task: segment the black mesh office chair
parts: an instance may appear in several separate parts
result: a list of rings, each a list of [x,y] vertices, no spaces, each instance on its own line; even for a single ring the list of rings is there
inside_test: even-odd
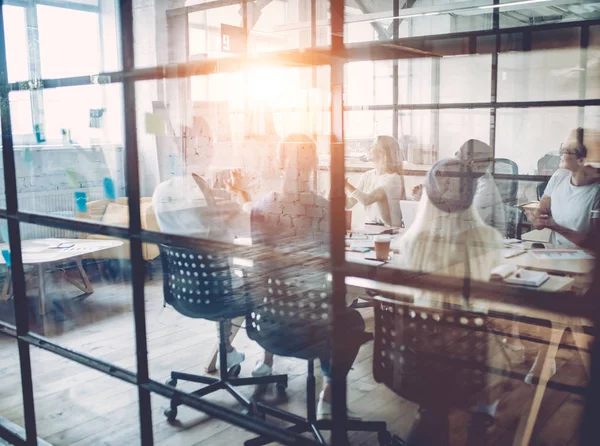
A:
[[[512,179],[496,178],[494,179],[500,193],[505,211],[506,223],[506,237],[511,238],[515,237],[517,232],[518,226],[521,221],[521,211],[515,206],[519,203],[517,198],[518,190],[518,181]],[[518,175],[518,167],[516,163],[509,159],[502,158],[498,158],[493,160],[493,173],[497,174]]]
[[[306,418],[258,402],[258,408],[262,413],[293,424],[289,429],[297,433],[311,432],[319,443],[326,444],[320,430],[330,430],[332,426],[331,421],[316,419],[316,386],[314,372],[314,361],[323,351],[331,348],[330,339],[331,332],[330,328],[331,294],[323,273],[310,274],[307,267],[302,266],[302,280],[290,280],[271,276],[263,278],[263,285],[254,287],[253,294],[257,302],[246,323],[248,336],[267,350],[277,355],[308,360],[307,389],[307,414]],[[385,422],[352,421],[348,421],[348,430],[359,431],[377,432],[380,444],[388,444],[389,438]],[[244,442],[246,446],[255,446],[267,444],[270,440],[262,436]],[[373,338],[369,333],[360,333],[361,339],[356,340],[362,344]]]
[[[492,336],[491,319],[484,315],[458,310],[434,309],[394,300],[392,296],[390,299],[378,300],[375,306],[375,335],[373,363],[373,373],[376,381],[382,383],[402,397],[418,404],[423,408],[439,415],[432,417],[440,423],[429,427],[441,445],[447,432],[447,413],[450,408],[469,409],[477,402],[477,397],[487,386],[487,378],[490,368],[488,358],[492,356],[489,352]],[[475,430],[481,428],[482,422],[472,424],[468,444],[477,444],[482,433]],[[478,413],[479,420],[489,425],[493,420],[491,416]],[[412,431],[407,440],[409,444],[416,433]],[[395,444],[403,444],[396,437]]]
[[[248,315],[252,309],[252,301],[245,287],[234,289],[229,261],[227,257],[204,251],[199,251],[183,248],[160,245],[161,258],[163,271],[164,300],[177,311],[187,317],[204,319],[219,322],[219,350],[220,377],[216,378],[173,371],[166,384],[176,386],[178,380],[189,381],[208,385],[192,393],[200,397],[221,389],[226,390],[248,410],[252,412],[254,405],[250,400],[235,390],[233,386],[250,385],[261,385],[276,383],[280,386],[287,387],[287,375],[277,375],[247,378],[237,378],[240,372],[240,365],[227,371],[226,335],[224,329],[225,322],[237,317]],[[177,408],[180,404],[176,397],[171,400],[170,408],[165,411],[165,415],[170,422],[177,417]]]

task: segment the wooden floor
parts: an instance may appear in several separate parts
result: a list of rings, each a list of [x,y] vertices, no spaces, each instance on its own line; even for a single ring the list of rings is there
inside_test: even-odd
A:
[[[38,436],[55,445],[131,445],[140,443],[137,400],[138,395],[135,387],[42,350],[31,348]],[[34,327],[52,341],[130,370],[135,371],[135,347],[130,284],[109,282],[93,276],[95,292],[84,300],[72,300],[76,289],[56,279],[50,296],[55,312]],[[186,318],[163,306],[161,280],[147,281],[146,294],[149,363],[151,379],[164,382],[172,369],[200,374],[216,341],[216,329],[212,322]],[[348,378],[348,405],[366,419],[386,421],[391,432],[400,436],[407,435],[418,407],[374,381],[372,374],[372,342],[363,346]],[[160,445],[237,445],[254,435],[185,407],[180,408],[177,425],[168,425],[162,413],[169,403],[163,397],[153,395],[152,402],[154,442]],[[578,424],[583,410],[582,397],[549,388],[546,393],[534,433],[534,445],[577,445]],[[512,445],[517,426],[532,398],[534,388],[517,379],[502,383],[502,392],[495,423],[489,428],[487,445]],[[23,416],[18,356],[15,341],[0,336],[0,415],[22,426]],[[289,375],[288,402],[279,406],[303,415],[305,405],[306,363],[299,360],[276,357],[275,372]],[[572,384],[585,384],[585,373],[577,351],[560,349],[554,381]],[[246,354],[241,376],[248,376],[261,354],[259,347],[250,341],[242,329],[233,344]],[[464,445],[469,418],[466,413],[456,411],[451,414],[451,445]],[[356,433],[351,435],[352,445],[377,444],[375,435]],[[526,374],[536,354],[535,343],[527,343],[528,361],[513,369]],[[207,398],[232,409],[239,408],[230,396],[218,393]],[[523,327],[521,332],[541,338],[549,334],[542,329]],[[9,305],[0,302],[0,319],[11,320]],[[372,309],[362,310],[370,330],[373,323]],[[571,344],[568,333],[562,341]]]

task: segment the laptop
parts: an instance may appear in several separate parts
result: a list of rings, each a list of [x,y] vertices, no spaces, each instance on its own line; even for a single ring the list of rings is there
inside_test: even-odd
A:
[[[407,230],[413,224],[416,218],[418,206],[419,206],[419,201],[405,200],[400,200],[400,207],[402,214],[404,226]]]

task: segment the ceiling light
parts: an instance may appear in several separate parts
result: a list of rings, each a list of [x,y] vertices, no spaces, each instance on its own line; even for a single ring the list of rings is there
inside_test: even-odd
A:
[[[478,9],[493,9],[506,7],[510,7],[520,5],[530,4],[537,3],[548,2],[551,0],[524,0],[520,1],[507,3],[495,4],[491,5],[479,6]]]

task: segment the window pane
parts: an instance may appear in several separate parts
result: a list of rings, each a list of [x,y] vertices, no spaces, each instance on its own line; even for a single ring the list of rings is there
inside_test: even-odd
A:
[[[6,52],[8,71],[8,82],[21,81],[29,78],[28,45],[27,40],[27,31],[25,13],[25,9],[21,7],[3,5],[4,22],[6,43]]]
[[[491,91],[491,55],[475,55],[471,56],[466,56],[444,57],[440,59],[440,92],[439,103],[448,103],[489,102]]]
[[[393,104],[393,66],[392,61],[375,62],[368,61],[364,62],[356,62],[347,64],[345,82],[346,105],[389,105]]]
[[[58,78],[97,73],[101,71],[101,57],[98,15],[99,14],[56,7],[37,5],[42,78]]]
[[[30,97],[31,93],[28,91],[16,91],[9,94],[11,113],[11,123],[13,136],[15,144],[22,143],[34,143],[32,116],[31,107],[32,107]]]
[[[568,135],[570,130],[577,127],[578,108],[562,108],[516,109],[499,109],[497,114],[496,151],[496,157],[509,158],[518,164],[520,174],[538,174],[538,167],[546,154],[557,156],[560,145]]]

